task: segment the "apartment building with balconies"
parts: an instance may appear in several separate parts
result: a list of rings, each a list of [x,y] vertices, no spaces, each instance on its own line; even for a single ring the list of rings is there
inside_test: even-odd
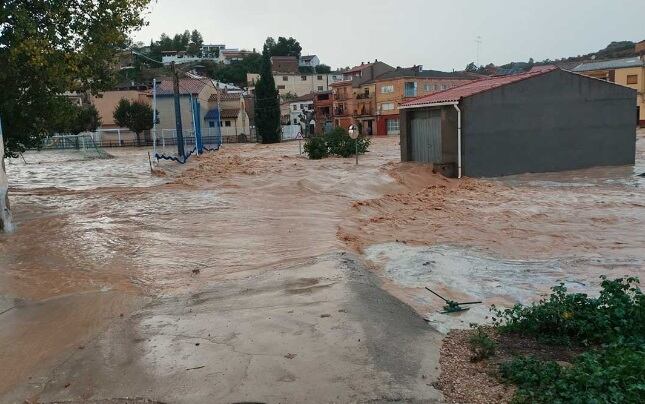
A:
[[[431,70],[423,70],[421,66],[416,66],[409,68],[397,68],[378,77],[374,81],[376,128],[372,133],[382,135],[399,135],[399,107],[402,103],[418,97],[442,91],[471,82],[480,78],[482,76],[464,72],[446,72]]]

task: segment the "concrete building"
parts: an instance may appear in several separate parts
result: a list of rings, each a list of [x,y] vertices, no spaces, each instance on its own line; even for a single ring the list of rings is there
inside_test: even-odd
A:
[[[278,92],[282,97],[289,95],[299,97],[312,93],[323,92],[329,90],[330,78],[330,74],[306,74],[274,73],[274,79]],[[247,83],[250,91],[253,92],[256,84],[260,77],[260,74],[251,73],[247,73]]]
[[[423,70],[421,66],[415,66],[410,68],[397,68],[378,77],[375,81],[375,87],[373,92],[375,99],[373,106],[376,119],[376,127],[375,134],[384,135],[399,135],[400,131],[399,112],[399,105],[415,97],[423,96],[452,88],[472,81],[481,78],[481,76],[463,72],[446,72],[431,70]]]
[[[635,135],[634,104],[637,92],[633,89],[559,69],[554,66],[544,66],[521,74],[483,79],[404,103],[401,107],[401,160],[432,163],[436,170],[450,176],[490,177],[529,172],[545,172],[578,169],[594,166],[629,165],[635,162]]]
[[[118,104],[121,99],[126,99],[132,102],[135,101],[150,104],[151,100],[149,92],[145,91],[129,90],[122,91],[108,91],[101,93],[91,98],[91,102],[97,110],[101,119],[101,129],[115,129],[120,127],[114,121],[113,114]]]
[[[573,71],[588,76],[608,81],[631,88],[637,91],[636,116],[640,127],[645,127],[645,57],[634,57],[602,61],[597,61],[581,64],[573,69]]]
[[[314,118],[316,122],[316,133],[325,133],[333,128],[333,95],[331,91],[323,91],[315,94],[313,103],[314,105]]]
[[[306,55],[300,57],[299,64],[300,67],[307,67],[314,68],[320,65],[320,61],[318,57],[315,55]]]
[[[208,110],[203,117],[204,123],[202,126],[202,132],[203,136],[214,136],[216,133],[216,129],[219,125],[223,137],[228,137],[227,141],[242,141],[241,137],[246,137],[245,142],[250,134],[250,124],[251,120],[248,114],[246,106],[246,99],[242,93],[213,93],[208,100]]]
[[[313,117],[314,113],[314,102],[315,94],[311,93],[282,103],[287,105],[286,111],[287,113],[284,117],[284,124],[295,125],[301,125],[301,118]]]
[[[216,93],[216,89],[208,79],[181,78],[179,82],[180,102],[183,129],[192,130],[194,126],[192,112],[192,99],[197,98],[200,103],[200,116],[204,117],[209,110],[209,100],[211,96]],[[174,100],[173,82],[169,79],[164,79],[158,84],[157,91],[157,107],[159,123],[157,129],[159,133],[174,133],[176,126]]]
[[[293,56],[274,56],[270,58],[271,62],[272,72],[277,73],[295,74],[299,73],[299,61],[297,57]]]
[[[382,62],[376,60],[372,63],[365,63],[343,72],[343,81],[339,81],[331,84],[334,97],[333,109],[334,121],[334,126],[347,129],[350,125],[360,123],[365,134],[371,130],[374,135],[376,127],[373,116],[374,110],[373,103],[374,87],[372,82],[377,78],[386,73],[394,70],[394,68]]]

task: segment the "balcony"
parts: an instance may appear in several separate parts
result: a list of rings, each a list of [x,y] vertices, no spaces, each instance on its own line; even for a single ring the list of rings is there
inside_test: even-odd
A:
[[[368,93],[364,93],[362,94],[358,94],[356,95],[356,99],[361,100],[371,99],[372,97],[372,95]]]

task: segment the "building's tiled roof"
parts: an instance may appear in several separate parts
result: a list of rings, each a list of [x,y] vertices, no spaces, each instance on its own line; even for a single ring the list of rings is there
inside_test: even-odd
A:
[[[224,118],[237,118],[239,114],[240,110],[240,108],[231,108],[229,109],[222,109],[221,113],[221,117]]]
[[[290,103],[308,101],[313,101],[315,94],[313,93],[309,93],[296,98],[292,99],[289,101]]]
[[[183,78],[179,80],[179,90],[181,95],[199,94],[204,88],[208,84],[207,80],[200,80],[188,78]],[[162,80],[157,87],[157,95],[160,96],[169,95],[173,95],[174,93],[172,80]]]
[[[358,72],[363,70],[373,65],[375,63],[364,63],[364,64],[357,66],[354,67],[342,73],[347,74]]]
[[[402,104],[402,108],[428,105],[440,103],[457,102],[464,98],[523,80],[538,76],[559,69],[555,66],[540,66],[532,69],[531,71],[514,75],[510,75],[487,78],[471,82],[466,84],[418,98]]]
[[[375,81],[386,80],[398,78],[409,77],[431,78],[442,79],[469,79],[474,80],[480,78],[481,76],[465,72],[447,72],[432,70],[423,70],[419,71],[419,68],[398,68],[392,71],[383,74],[376,78]]]
[[[631,58],[613,59],[612,60],[596,61],[587,63],[583,63],[573,69],[572,71],[577,72],[581,72],[597,70],[615,69],[622,68],[637,67],[641,67],[645,66],[645,61],[638,57],[629,57]]]
[[[219,101],[232,101],[239,100],[241,97],[239,93],[220,93],[219,97]],[[218,100],[218,95],[216,94],[212,94],[209,98],[208,102],[217,102]]]
[[[306,56],[301,56],[301,60],[306,61],[307,61],[307,62],[312,60],[312,59],[316,57],[316,55],[304,55]]]

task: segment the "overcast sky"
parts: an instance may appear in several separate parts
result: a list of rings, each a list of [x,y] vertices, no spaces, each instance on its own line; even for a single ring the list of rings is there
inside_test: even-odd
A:
[[[432,0],[332,0],[316,1],[294,0],[157,0],[152,3],[148,17],[150,24],[134,35],[136,39],[148,43],[164,32],[171,35],[186,29],[199,29],[207,43],[223,43],[232,48],[260,49],[267,36],[292,36],[300,42],[304,54],[317,54],[322,62],[335,68],[358,64],[376,58],[394,66],[409,66],[420,64],[427,68],[446,70],[461,69],[477,58],[476,37],[481,36],[480,64],[503,64],[510,61],[553,59],[587,53],[603,48],[612,41],[626,40],[639,41],[645,39],[645,0],[485,0],[438,1]]]

